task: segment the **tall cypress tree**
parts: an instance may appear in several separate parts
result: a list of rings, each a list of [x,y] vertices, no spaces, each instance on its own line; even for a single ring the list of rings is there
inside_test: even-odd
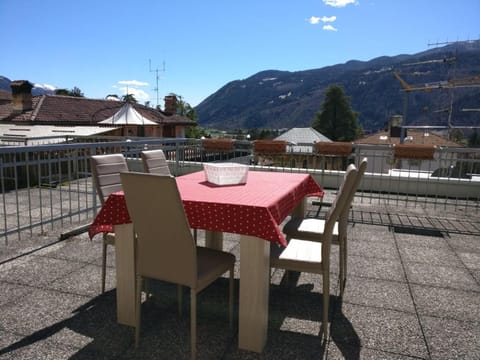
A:
[[[351,109],[349,97],[346,96],[342,88],[337,85],[331,85],[326,92],[321,111],[316,113],[312,123],[312,127],[333,141],[351,141],[357,138],[361,131],[358,121],[358,114]]]

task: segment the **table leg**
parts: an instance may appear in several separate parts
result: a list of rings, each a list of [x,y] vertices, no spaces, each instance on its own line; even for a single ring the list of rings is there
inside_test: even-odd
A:
[[[257,352],[262,352],[267,340],[269,300],[270,272],[270,242],[264,240],[256,237],[241,235],[240,246],[240,283],[239,306],[239,348]]]
[[[206,231],[205,234],[205,246],[216,250],[222,250],[223,248],[223,232],[211,231]]]
[[[133,224],[128,224],[116,225],[114,229],[115,233],[116,280],[117,318],[118,323],[130,326],[135,326],[135,246]]]
[[[291,213],[291,217],[294,218],[303,218],[305,217],[306,209],[307,199],[305,196],[303,199],[295,208]]]

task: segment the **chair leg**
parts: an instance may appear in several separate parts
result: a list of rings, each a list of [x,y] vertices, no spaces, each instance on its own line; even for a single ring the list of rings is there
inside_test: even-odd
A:
[[[191,327],[190,325],[191,346],[191,359],[194,360],[196,357],[196,293],[194,289],[190,289],[191,297],[190,295],[191,299],[190,322]]]
[[[231,332],[233,329],[233,309],[234,305],[233,301],[234,297],[234,270],[232,267],[229,272],[229,328]]]
[[[323,198],[318,201],[320,202],[313,204],[318,206],[315,216],[315,218],[319,218],[319,217],[322,207]]]
[[[137,283],[136,284],[136,295],[135,316],[135,347],[138,348],[140,339],[141,314],[141,305],[142,283],[142,277],[137,275],[136,279]]]
[[[153,296],[153,295],[150,290],[150,280],[148,279],[146,279],[144,280],[143,289],[146,294],[146,300],[149,301]]]
[[[343,280],[341,288],[341,296],[343,296],[344,290],[346,285],[347,275],[347,267],[348,261],[347,263],[348,258],[347,253],[348,253],[347,240],[346,238],[344,242],[343,257]]]
[[[104,239],[103,243],[102,254],[102,265],[101,284],[101,291],[102,295],[105,291],[106,275],[106,269],[107,249],[107,244]]]
[[[183,290],[182,285],[177,285],[177,291],[178,307],[178,311],[179,317],[181,317],[183,312],[182,310],[183,308]]]
[[[346,235],[343,235],[339,240],[340,247],[339,252],[339,258],[340,266],[339,277],[340,293],[340,297],[343,297],[343,295],[345,287],[347,274],[347,239]]]
[[[340,294],[340,298],[343,294],[343,287],[345,276],[345,266],[344,262],[345,258],[344,254],[345,250],[345,242],[343,238],[340,238],[339,241],[339,278]]]
[[[328,325],[329,309],[329,290],[330,286],[329,281],[329,276],[325,274],[324,273],[323,280],[323,309],[322,326],[324,339],[327,340],[328,338],[328,329],[329,323]]]

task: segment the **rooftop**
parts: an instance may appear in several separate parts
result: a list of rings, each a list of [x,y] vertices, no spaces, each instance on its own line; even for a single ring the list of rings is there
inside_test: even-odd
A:
[[[122,101],[66,96],[52,95],[41,95],[37,96],[32,96],[32,109],[24,111],[18,114],[12,113],[13,107],[12,100],[8,101],[0,101],[0,120],[8,123],[27,124],[62,125],[91,126],[114,115],[125,103]],[[191,125],[192,121],[185,117],[150,108],[140,104],[136,103],[131,105],[146,119],[162,124],[176,124]]]
[[[459,147],[460,145],[437,134],[428,129],[424,129],[420,130],[416,129],[407,129],[407,136],[405,139],[405,144],[419,144],[454,147]],[[383,130],[354,141],[355,143],[360,144],[387,145],[400,144],[400,136],[391,136],[390,131]]]
[[[268,342],[262,354],[238,350],[237,334],[228,332],[228,279],[221,279],[199,294],[197,316],[197,354],[199,359],[451,359],[479,359],[480,352],[480,239],[478,235],[424,231],[408,232],[384,222],[374,223],[358,221],[349,225],[348,279],[343,301],[337,296],[338,248],[332,247],[331,331],[327,343],[323,346],[318,335],[321,327],[321,276],[293,273],[287,279],[280,270],[272,271],[270,297]],[[39,234],[33,233],[28,243],[13,240],[1,245],[0,262],[0,359],[174,359],[189,358],[189,335],[188,296],[184,296],[184,317],[178,317],[177,310],[176,287],[162,283],[153,283],[154,298],[144,305],[140,349],[134,349],[134,328],[117,324],[115,309],[115,272],[114,251],[110,247],[106,294],[100,295],[101,241],[99,236],[90,241],[85,233],[58,242],[59,229],[48,229]],[[378,205],[354,203],[355,214],[395,214],[399,209],[394,205]],[[414,208],[410,213],[419,217],[437,215],[444,218],[463,218],[461,211],[447,213],[441,209]],[[223,247],[239,257],[239,237],[229,233]],[[18,253],[18,247],[23,247],[29,254],[5,261],[8,254]],[[238,263],[236,269],[236,313],[238,317]],[[44,246],[34,250],[40,243]]]
[[[287,131],[274,139],[277,140],[283,140],[288,142],[290,149],[289,151],[306,153],[304,152],[312,152],[312,146],[299,146],[296,144],[313,144],[319,142],[331,142],[331,140],[326,137],[322,134],[313,128],[309,127],[307,128],[292,128]]]

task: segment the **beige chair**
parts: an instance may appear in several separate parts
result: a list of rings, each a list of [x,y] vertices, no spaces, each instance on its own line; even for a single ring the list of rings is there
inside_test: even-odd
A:
[[[125,172],[129,170],[125,158],[122,154],[111,154],[109,155],[97,155],[91,157],[91,168],[96,190],[102,204],[102,206],[110,194],[122,190],[122,186],[120,176],[120,172]],[[105,290],[106,266],[107,246],[115,244],[115,233],[103,233],[102,266],[102,294]]]
[[[143,161],[144,172],[162,175],[171,175],[169,167],[165,156],[163,150],[159,149],[157,150],[142,151],[141,153],[142,163]]]
[[[340,296],[343,296],[346,281],[347,267],[347,236],[348,214],[350,209],[356,192],[365,172],[367,165],[367,158],[363,158],[360,164],[352,187],[349,190],[349,194],[347,199],[346,206],[342,209],[339,220],[334,227],[332,237],[332,244],[339,246],[339,270],[340,292]],[[285,224],[283,231],[287,237],[287,239],[292,238],[318,241],[318,235],[324,232],[326,219],[318,218],[293,218]]]
[[[286,248],[273,248],[270,259],[270,265],[271,267],[284,269],[288,271],[295,271],[322,274],[323,282],[323,305],[322,330],[324,338],[328,339],[328,320],[330,288],[330,246],[334,227],[347,203],[351,187],[353,186],[357,172],[357,170],[354,165],[350,165],[347,169],[345,179],[342,183],[335,199],[326,216],[324,230],[322,233],[316,233],[315,239],[307,240],[303,240],[294,238],[290,239]]]
[[[141,156],[145,173],[150,173],[162,175],[171,175],[171,173],[165,156],[163,150],[160,149],[156,150],[142,151]],[[196,243],[197,241],[197,229],[193,229],[193,234]]]
[[[170,282],[189,287],[191,300],[191,317],[190,322],[191,330],[191,356],[193,360],[196,355],[196,295],[223,274],[229,270],[230,285],[229,290],[230,299],[229,306],[229,319],[231,328],[233,317],[233,274],[235,259],[234,255],[226,252],[196,246],[192,236],[174,177],[140,173],[122,173],[121,177],[124,189],[128,211],[132,219],[135,231],[137,235],[136,252],[136,346],[139,345],[141,317],[141,295],[142,281],[147,278]]]

